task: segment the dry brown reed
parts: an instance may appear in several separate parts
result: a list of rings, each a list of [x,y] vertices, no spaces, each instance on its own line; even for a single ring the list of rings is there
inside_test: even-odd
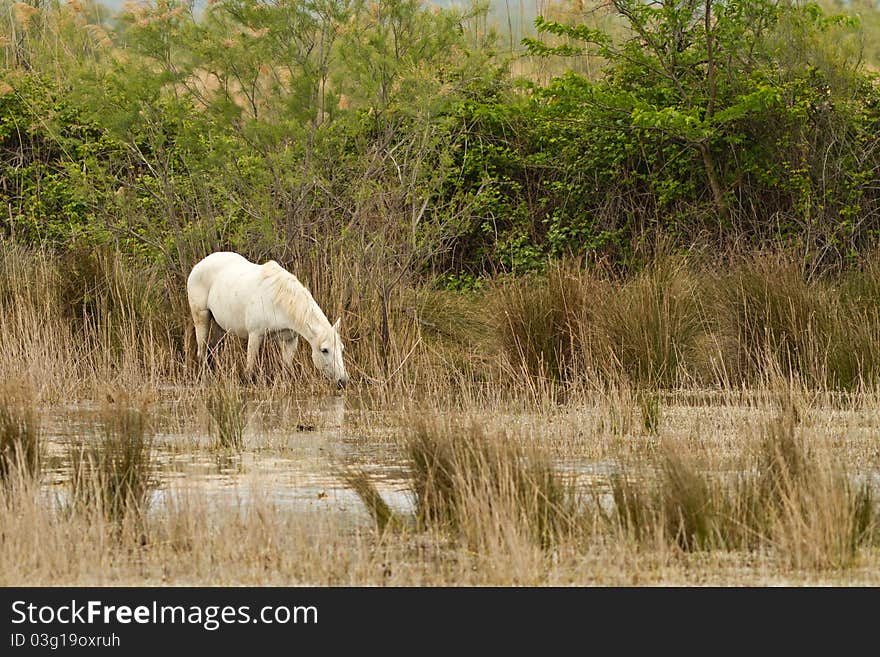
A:
[[[39,417],[30,395],[23,391],[8,388],[0,394],[0,483],[14,485],[21,479],[35,479],[40,475],[41,457],[41,435]]]
[[[825,569],[851,566],[862,546],[875,546],[878,513],[870,487],[857,484],[842,462],[825,449],[821,453],[807,445],[797,431],[796,415],[790,408],[768,423],[757,440],[746,442],[745,449],[730,465],[734,471],[713,472],[709,463],[702,462],[680,444],[667,444],[639,468],[627,468],[612,477],[613,511],[608,518],[615,530],[644,545],[669,545],[685,551],[725,550],[730,551],[770,550],[793,568]]]
[[[411,483],[416,503],[417,522],[423,527],[447,529],[460,536],[474,549],[485,548],[485,541],[508,541],[508,534],[528,539],[541,546],[553,544],[573,528],[575,512],[575,496],[572,486],[555,469],[545,454],[536,449],[527,449],[506,434],[490,434],[475,420],[464,425],[435,420],[415,420],[406,439],[411,468]]]
[[[313,288],[329,315],[342,315],[347,364],[356,390],[377,400],[502,396],[552,404],[574,393],[625,386],[646,390],[712,386],[721,387],[766,386],[778,375],[820,390],[873,390],[880,366],[880,298],[871,292],[880,287],[880,269],[868,258],[862,267],[833,275],[807,277],[794,259],[772,254],[731,261],[725,269],[711,275],[700,262],[668,257],[627,278],[571,262],[552,264],[544,275],[498,280],[477,293],[448,292],[401,283],[380,295],[362,269],[347,261],[320,271],[316,262],[292,268]],[[0,259],[0,314],[5,329],[0,335],[0,374],[31,386],[39,398],[73,396],[101,389],[107,382],[150,389],[194,384],[199,378],[183,283],[177,276],[105,251],[60,257],[9,246]],[[261,384],[320,389],[322,383],[303,348],[299,367],[285,371],[270,345],[262,364]],[[245,348],[239,339],[225,337],[216,350],[221,374],[241,369]]]
[[[68,489],[68,510],[82,515],[97,515],[120,525],[142,522],[149,505],[152,491],[156,488],[151,434],[145,405],[136,403],[121,394],[111,403],[107,403],[101,414],[101,422],[93,439],[71,444],[68,448],[68,459],[72,468]]]

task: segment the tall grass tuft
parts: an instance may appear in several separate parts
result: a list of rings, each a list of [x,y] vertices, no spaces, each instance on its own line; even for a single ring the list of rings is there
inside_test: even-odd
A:
[[[209,413],[214,434],[216,448],[226,450],[241,450],[243,443],[243,434],[246,422],[247,401],[238,385],[230,380],[225,380],[209,388],[206,404]]]
[[[596,364],[596,369],[611,377],[622,371],[632,382],[645,386],[673,386],[681,382],[696,342],[704,327],[702,312],[699,302],[700,290],[698,279],[680,261],[670,260],[657,263],[624,282],[613,283],[604,296],[592,302],[598,305],[591,314],[592,324],[582,332],[594,335],[589,345],[590,357]]]
[[[373,519],[379,532],[384,532],[395,518],[394,513],[384,500],[367,473],[363,469],[343,468],[337,473],[343,482],[356,493]]]
[[[39,475],[41,462],[40,437],[40,430],[38,418],[32,403],[22,396],[13,393],[0,396],[0,482],[10,482],[16,477],[35,478]]]
[[[567,263],[552,264],[545,275],[518,278],[502,282],[493,289],[490,311],[495,320],[495,330],[503,351],[517,373],[521,371],[532,377],[547,378],[555,381],[566,380],[571,376],[577,355],[580,324],[584,313],[588,313],[594,302],[591,298],[597,296],[600,284],[597,279]]]
[[[725,368],[732,382],[749,384],[765,382],[776,373],[789,378],[797,378],[814,388],[851,389],[876,385],[880,367],[880,298],[874,294],[880,287],[880,267],[870,258],[863,266],[835,275],[806,277],[800,264],[784,254],[772,254],[753,258],[737,264],[730,273],[717,279],[708,288],[709,320],[720,340]]]
[[[616,473],[611,478],[610,484],[614,503],[614,525],[633,540],[652,544],[667,543],[685,551],[704,550],[716,547],[725,530],[717,525],[724,517],[716,487],[699,469],[693,461],[682,456],[668,446],[651,470],[638,469],[633,472]]]
[[[155,486],[152,441],[145,408],[133,404],[126,399],[119,399],[116,403],[108,404],[102,412],[102,420],[98,434],[93,441],[69,447],[72,470],[70,482],[70,502],[73,510],[83,512],[96,512],[107,520],[121,524],[129,520],[140,521],[148,507],[151,493]]]
[[[637,397],[641,413],[642,425],[645,431],[650,434],[657,434],[659,430],[662,417],[662,412],[660,396],[657,391],[642,390],[638,393]]]
[[[789,409],[768,424],[753,452],[737,466],[737,473],[711,473],[694,459],[684,456],[680,445],[673,450],[669,445],[657,455],[647,469],[625,470],[610,479],[615,509],[610,520],[617,529],[638,542],[670,545],[685,551],[718,549],[739,550],[771,549],[784,561],[796,568],[842,568],[852,563],[860,546],[876,542],[878,512],[869,487],[865,485],[857,486],[847,471],[828,456],[820,456],[806,446],[797,434],[795,414]]]
[[[636,386],[671,388],[696,382],[723,385],[766,385],[779,375],[821,389],[875,388],[880,378],[880,266],[872,257],[861,266],[840,273],[809,277],[797,259],[782,252],[727,262],[724,273],[709,272],[697,261],[665,256],[626,278],[618,278],[568,262],[551,265],[545,275],[506,280],[486,292],[499,346],[516,373],[553,382],[618,381],[622,378]]]
[[[545,455],[524,449],[505,434],[489,435],[475,421],[465,425],[420,420],[415,423],[407,439],[413,491],[419,526],[448,530],[461,537],[473,548],[479,550],[492,541],[507,540],[502,534],[509,531],[543,546],[554,543],[572,529],[575,515],[574,493],[571,485],[562,478]]]
[[[728,351],[723,355],[727,371],[735,382],[753,382],[773,371],[788,377],[799,375],[812,382],[825,381],[825,355],[830,345],[830,328],[834,310],[825,290],[816,282],[807,281],[797,263],[785,258],[766,257],[740,263],[731,274],[718,280],[712,288],[714,310],[712,318],[720,333],[727,338],[722,342]]]
[[[699,279],[688,271],[682,261],[659,262],[625,281],[582,269],[575,263],[567,262],[551,265],[544,276],[518,279],[501,284],[494,291],[497,332],[503,350],[514,364],[521,363],[524,371],[534,377],[546,377],[556,381],[577,381],[592,372],[604,380],[617,380],[622,376],[635,384],[651,386],[671,386],[683,381],[688,359],[704,329],[704,321],[699,301]]]
[[[796,419],[792,411],[769,423],[759,446],[756,460],[758,475],[740,491],[747,501],[743,506],[753,509],[750,514],[756,533],[763,533],[793,567],[832,568],[845,567],[853,561],[860,545],[873,541],[876,512],[870,489],[867,485],[858,486],[844,467],[827,454],[815,454],[796,432]]]
[[[875,389],[880,379],[880,253],[874,252],[865,257],[859,267],[855,267],[844,273],[833,291],[841,307],[839,314],[841,320],[838,324],[831,340],[832,349],[829,355],[830,369],[835,374],[829,385],[846,389],[862,388]]]

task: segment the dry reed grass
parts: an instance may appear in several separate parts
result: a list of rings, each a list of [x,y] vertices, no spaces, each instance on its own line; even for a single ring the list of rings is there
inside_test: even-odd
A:
[[[212,386],[209,390],[206,402],[207,409],[212,421],[212,426],[215,432],[215,445],[218,449],[233,450],[240,450],[243,445],[243,434],[246,423],[247,402],[239,386],[229,380],[225,379]]]
[[[21,390],[7,389],[0,396],[0,483],[15,485],[19,480],[36,478],[40,475],[41,457],[41,434],[38,414],[29,395]]]
[[[795,569],[844,569],[854,562],[862,546],[876,547],[879,514],[869,485],[857,485],[845,466],[829,449],[815,450],[798,433],[796,415],[790,407],[767,424],[757,439],[746,439],[739,455],[721,471],[705,457],[697,457],[679,443],[664,445],[641,466],[615,474],[612,478],[613,512],[605,518],[621,534],[642,544],[671,546],[684,551],[770,551]]]
[[[136,404],[121,394],[118,399],[105,405],[95,438],[70,445],[68,457],[71,467],[67,505],[69,511],[88,517],[96,515],[116,524],[141,523],[148,509],[151,495],[156,485],[152,448],[152,437],[148,424],[147,412],[143,404]]]
[[[565,262],[551,265],[545,275],[497,281],[474,293],[444,292],[400,284],[382,296],[365,274],[347,273],[344,262],[324,272],[316,263],[303,263],[297,270],[330,315],[342,314],[347,361],[357,389],[379,400],[506,396],[540,404],[611,386],[651,390],[694,387],[766,387],[779,375],[819,390],[874,390],[880,370],[880,296],[880,267],[869,257],[860,269],[808,279],[794,259],[772,254],[731,262],[725,271],[710,277],[699,262],[668,257],[627,278]],[[98,390],[108,383],[156,390],[170,386],[191,386],[198,376],[182,281],[175,275],[104,252],[60,258],[9,246],[0,259],[0,315],[5,329],[0,335],[0,373],[33,388],[39,398],[64,398]],[[271,345],[264,356],[262,386],[286,385],[319,389],[322,384],[302,349],[299,367],[286,372]],[[240,340],[221,339],[216,358],[222,371],[240,370],[245,349]]]
[[[566,489],[574,474],[560,470],[558,455],[579,453],[574,423],[541,429],[547,417],[533,425],[504,421],[496,429],[441,417],[405,420],[400,446],[422,461],[411,464],[408,477],[424,501],[415,506],[418,522],[405,521],[384,502],[363,471],[347,480],[384,518],[374,530],[346,510],[311,511],[276,502],[271,489],[254,487],[221,502],[185,480],[168,486],[137,522],[121,522],[93,507],[76,514],[50,501],[34,480],[13,490],[0,487],[0,568],[4,583],[177,584],[424,584],[877,583],[878,535],[876,502],[858,485],[828,445],[806,443],[822,435],[820,426],[809,429],[811,409],[803,408],[801,425],[787,415],[735,431],[726,450],[702,441],[675,439],[666,430],[634,451],[635,437],[615,450],[617,465],[609,475],[593,475],[586,491],[594,490],[599,508],[585,499],[575,505]],[[610,435],[597,433],[590,440],[607,445]],[[543,436],[552,434],[560,439],[546,446]]]
[[[407,459],[415,516],[407,519],[391,508],[357,464],[339,477],[364,501],[374,522],[366,527],[344,514],[288,510],[256,494],[232,508],[210,502],[195,488],[163,485],[155,505],[156,465],[143,407],[118,395],[97,426],[65,456],[73,474],[59,505],[34,475],[0,491],[0,571],[9,583],[128,583],[513,584],[689,582],[697,571],[705,582],[874,582],[879,549],[876,495],[864,473],[879,466],[868,436],[880,423],[870,414],[877,401],[875,362],[880,332],[880,269],[874,263],[834,276],[806,278],[789,259],[769,256],[733,263],[725,273],[709,278],[697,263],[669,260],[626,279],[562,262],[540,277],[492,282],[483,291],[463,294],[400,286],[386,294],[388,334],[383,334],[380,302],[356,273],[348,289],[335,284],[346,276],[335,269],[317,275],[312,286],[331,308],[342,308],[356,381],[345,405],[361,410],[342,420],[346,437],[368,429],[382,409],[397,409],[394,444]],[[0,437],[7,444],[38,444],[41,407],[70,399],[103,399],[108,388],[125,388],[175,407],[183,431],[213,407],[219,445],[242,449],[243,399],[267,400],[314,395],[327,389],[307,364],[293,372],[281,372],[270,350],[264,361],[265,377],[246,391],[234,375],[245,354],[233,339],[218,347],[218,380],[208,379],[191,357],[178,282],[111,254],[94,254],[75,264],[15,247],[4,250],[0,264],[0,376],[34,391],[29,402],[11,414]],[[829,418],[843,413],[866,418],[843,444]],[[571,461],[606,464],[601,476],[573,473],[559,465]],[[682,425],[676,408],[691,407],[694,418]],[[203,450],[196,439],[174,450]]]

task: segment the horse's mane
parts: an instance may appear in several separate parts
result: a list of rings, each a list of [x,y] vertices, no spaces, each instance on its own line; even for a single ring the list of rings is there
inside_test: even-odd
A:
[[[313,298],[309,290],[301,283],[297,277],[279,265],[276,261],[272,260],[262,265],[261,275],[270,288],[274,302],[286,311],[292,321],[299,325],[311,328],[315,330],[329,323],[325,315]]]

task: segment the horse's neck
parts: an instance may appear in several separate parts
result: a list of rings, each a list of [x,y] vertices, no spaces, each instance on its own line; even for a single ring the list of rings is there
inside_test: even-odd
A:
[[[303,308],[300,312],[293,312],[289,313],[290,328],[303,337],[310,345],[314,346],[316,341],[322,335],[323,325],[329,323],[307,289],[297,280],[290,292],[296,295]]]
[[[313,308],[310,308],[305,314],[302,319],[303,320],[296,323],[298,325],[292,327],[295,331],[303,337],[310,345],[314,346],[320,335],[317,324],[318,315],[315,313]]]

